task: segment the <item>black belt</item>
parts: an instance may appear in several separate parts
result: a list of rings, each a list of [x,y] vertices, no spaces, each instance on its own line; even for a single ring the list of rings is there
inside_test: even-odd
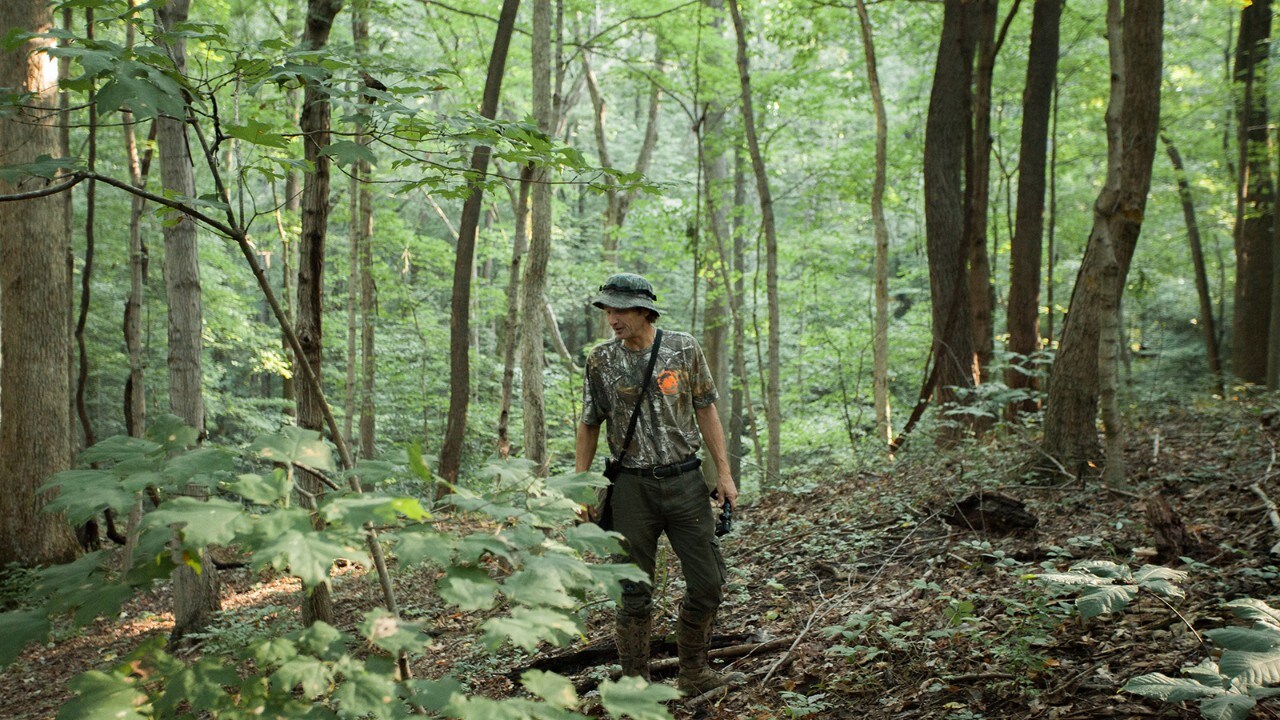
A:
[[[623,467],[622,471],[627,474],[644,477],[665,478],[674,477],[699,468],[702,460],[696,456],[692,456],[680,462],[657,466],[642,468]]]

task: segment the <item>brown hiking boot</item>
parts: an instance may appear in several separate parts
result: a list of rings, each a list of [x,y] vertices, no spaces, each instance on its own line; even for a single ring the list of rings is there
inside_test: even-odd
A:
[[[616,628],[615,641],[623,676],[641,677],[648,682],[651,678],[649,669],[650,641],[653,621],[652,616],[638,617],[619,613],[616,618]]]
[[[708,663],[708,644],[715,613],[693,614],[681,607],[677,625],[677,641],[679,668],[676,686],[686,697],[694,697],[716,689],[742,683],[747,678],[741,673],[722,674],[711,669]]]

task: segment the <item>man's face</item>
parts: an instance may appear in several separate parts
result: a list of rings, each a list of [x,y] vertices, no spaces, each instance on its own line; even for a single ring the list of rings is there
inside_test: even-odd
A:
[[[622,309],[607,307],[603,308],[608,324],[618,338],[625,343],[632,343],[646,339],[645,334],[650,323],[648,319],[646,310],[641,308],[626,308]]]

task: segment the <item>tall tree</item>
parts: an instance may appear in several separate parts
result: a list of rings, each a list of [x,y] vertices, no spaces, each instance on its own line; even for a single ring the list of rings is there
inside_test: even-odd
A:
[[[1269,150],[1270,136],[1267,111],[1267,72],[1272,21],[1272,0],[1256,0],[1242,5],[1234,68],[1238,151],[1237,208],[1235,237],[1236,273],[1232,352],[1233,372],[1240,380],[1253,383],[1265,383],[1268,357],[1275,213],[1274,208],[1275,191]]]
[[[1029,50],[1022,101],[1022,123],[1018,164],[1017,210],[1010,254],[1010,282],[1007,313],[1008,349],[1014,356],[1005,375],[1005,383],[1011,389],[1037,390],[1035,366],[1030,360],[1041,348],[1039,328],[1040,280],[1044,227],[1048,131],[1057,71],[1062,0],[1035,0]],[[1037,405],[1034,400],[1028,399],[1010,406],[1011,414],[1034,411]]]
[[[475,178],[464,202],[460,219],[450,307],[450,397],[445,436],[440,456],[440,474],[448,482],[456,481],[460,470],[463,441],[465,437],[470,388],[470,367],[468,349],[470,326],[469,314],[476,234],[483,201],[483,188],[479,181],[487,172],[491,150],[488,146],[479,145],[474,148],[470,164],[470,175]],[[480,112],[482,117],[493,119],[496,114],[509,46],[520,0],[504,0],[489,61]],[[438,485],[437,493],[446,492],[446,485]]]
[[[869,87],[875,118],[876,133],[875,148],[875,174],[871,199],[871,207],[875,236],[875,264],[873,360],[873,402],[876,414],[876,437],[887,444],[893,439],[888,390],[888,231],[884,210],[884,198],[887,169],[887,119],[878,73],[872,26],[867,12],[865,0],[857,0],[856,7],[862,39]]]
[[[304,99],[299,123],[303,139],[304,157],[311,169],[304,177],[301,204],[296,332],[305,358],[316,377],[322,377],[323,339],[322,323],[325,250],[329,212],[330,161],[325,151],[329,145],[331,109],[328,90],[321,80],[309,75],[304,84]],[[337,14],[342,8],[342,0],[308,0],[302,44],[304,48],[315,51],[326,47]],[[325,428],[323,399],[310,384],[305,383],[296,390],[298,423],[300,427],[324,432]],[[302,603],[303,623],[309,625],[317,621],[333,622],[333,608],[328,583],[315,587]],[[307,492],[302,497],[303,507],[314,507],[314,498],[323,494],[324,488],[320,481],[308,472],[301,473],[303,489]]]
[[[991,104],[994,67],[998,47],[995,36],[997,0],[972,0],[965,4],[965,34],[970,37],[976,62],[967,91],[972,114],[965,141],[964,237],[968,258],[967,278],[974,359],[978,382],[986,382],[994,349],[994,290],[991,280],[991,264],[987,244],[988,214],[990,210]]]
[[[543,371],[545,360],[543,331],[545,315],[543,298],[550,252],[552,221],[552,202],[549,169],[544,165],[534,167],[531,192],[531,237],[521,292],[522,317],[520,339],[522,387],[524,456],[542,471],[546,470],[546,430],[543,383]],[[551,0],[534,0],[532,30],[532,101],[534,118],[542,132],[550,134],[552,130],[551,75]]]
[[[168,345],[169,411],[197,431],[198,437],[204,437],[204,412],[201,369],[203,318],[196,226],[194,219],[179,213],[164,229],[164,275],[168,313]],[[203,552],[197,572],[181,561],[174,572],[174,626],[169,639],[176,641],[206,625],[221,606],[217,574],[210,556]],[[160,115],[156,120],[162,184],[166,191],[182,197],[196,196],[186,118]],[[161,43],[167,50],[176,72],[186,74],[186,38],[174,29],[187,20],[191,0],[173,0],[156,9],[156,18],[161,34]]]
[[[70,560],[77,552],[75,539],[63,517],[40,511],[50,497],[35,490],[53,474],[71,466],[70,429],[69,339],[67,321],[69,283],[65,263],[69,237],[49,229],[62,226],[62,199],[42,197],[0,204],[0,328],[0,485],[0,565],[14,562],[31,566]],[[29,39],[0,54],[0,87],[15,89],[25,96],[21,105],[0,116],[0,157],[7,166],[29,163],[44,155],[58,155],[56,66],[45,50],[54,43],[48,36]],[[0,36],[11,37],[17,33],[47,33],[53,28],[49,4],[41,0],[13,0],[0,4]],[[45,182],[34,177],[16,181],[0,180],[0,194],[9,195],[38,190]]]
[[[358,179],[355,206],[357,210],[353,222],[357,247],[360,329],[360,366],[361,370],[359,440],[360,456],[371,459],[375,454],[376,415],[374,397],[376,381],[376,367],[377,291],[373,273],[372,260],[373,219],[372,164],[363,156],[355,163],[354,176]],[[358,55],[363,56],[367,51],[369,29],[368,16],[369,0],[357,0],[353,6],[353,42]],[[370,137],[365,126],[366,118],[362,117],[358,120],[357,143],[366,146],[370,143]],[[373,90],[380,89],[380,82],[365,74],[363,81],[366,88]],[[361,94],[361,108],[372,108],[373,94],[366,92]]]
[[[941,405],[956,401],[956,388],[972,388],[977,380],[969,311],[969,289],[966,271],[968,252],[966,245],[963,185],[965,150],[970,114],[970,73],[974,45],[967,31],[968,4],[950,2],[945,5],[943,23],[926,121],[924,156],[924,181],[926,238],[932,305],[934,396]]]
[[[767,375],[765,405],[768,440],[765,473],[771,483],[779,479],[781,466],[780,357],[780,318],[777,259],[777,235],[772,196],[755,118],[748,62],[745,24],[737,0],[728,0],[737,42],[737,65],[741,91],[743,123],[756,182],[765,240],[767,302],[768,306]]]
[[[1129,0],[1124,3],[1119,32],[1112,32],[1109,42],[1119,45],[1113,49],[1112,83],[1121,87],[1112,93],[1112,106],[1108,111],[1108,166],[1106,183],[1095,202],[1093,226],[1073,291],[1059,351],[1052,370],[1046,411],[1043,452],[1076,476],[1084,474],[1099,456],[1097,428],[1100,374],[1112,371],[1100,367],[1099,354],[1105,307],[1111,293],[1110,312],[1116,313],[1144,217],[1158,132],[1162,62],[1163,4],[1152,0]],[[1114,267],[1108,271],[1109,254],[1114,256]]]

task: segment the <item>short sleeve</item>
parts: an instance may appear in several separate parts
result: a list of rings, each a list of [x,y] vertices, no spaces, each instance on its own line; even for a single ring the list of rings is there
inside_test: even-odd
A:
[[[581,418],[582,423],[589,426],[599,426],[608,418],[609,404],[608,395],[605,391],[601,375],[601,363],[603,359],[601,353],[597,350],[589,354],[587,359],[583,389],[583,408]]]
[[[718,400],[718,392],[711,371],[700,346],[694,338],[690,337],[691,347],[690,352],[692,365],[690,372],[693,404],[695,408],[700,409],[710,406]]]

